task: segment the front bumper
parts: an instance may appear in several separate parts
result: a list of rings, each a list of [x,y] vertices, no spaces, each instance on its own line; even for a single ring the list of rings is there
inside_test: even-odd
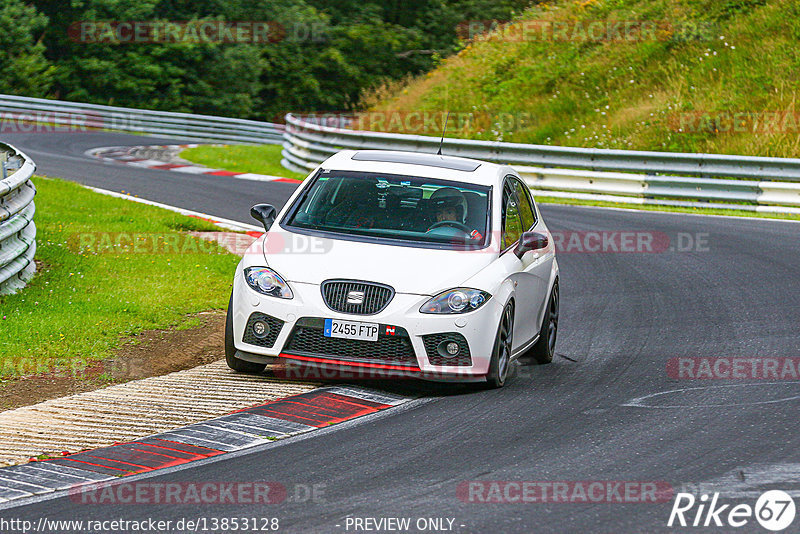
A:
[[[346,371],[365,378],[384,378],[407,377],[446,381],[481,381],[487,374],[502,306],[492,298],[476,311],[457,315],[421,314],[418,309],[431,297],[423,295],[396,293],[386,308],[374,315],[345,314],[330,309],[323,300],[319,285],[291,282],[294,299],[281,299],[262,295],[254,291],[238,275],[234,281],[233,302],[233,334],[235,347],[247,360],[271,363],[276,356],[285,364],[291,363],[332,373]],[[324,319],[337,319],[380,324],[378,341],[358,341],[324,337],[322,331]],[[252,335],[252,321],[255,316],[269,323],[269,335],[258,339]],[[452,341],[459,343],[460,353],[454,358],[435,349],[441,342]]]

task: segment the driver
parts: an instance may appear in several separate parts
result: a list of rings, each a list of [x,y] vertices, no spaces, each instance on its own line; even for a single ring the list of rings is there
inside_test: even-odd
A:
[[[469,238],[476,241],[484,239],[482,235],[478,230],[472,229],[466,224],[467,218],[468,203],[464,194],[457,189],[450,187],[444,187],[433,192],[430,198],[430,202],[433,208],[433,212],[435,220],[427,230],[430,231],[441,226],[451,226],[461,230],[468,234]]]
[[[467,202],[463,194],[455,188],[446,187],[439,189],[432,193],[430,200],[434,212],[435,223],[439,223],[447,221],[451,221],[459,223],[463,225],[466,221],[467,215]]]

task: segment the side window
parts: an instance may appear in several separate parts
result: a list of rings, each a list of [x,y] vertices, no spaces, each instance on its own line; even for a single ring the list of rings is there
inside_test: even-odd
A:
[[[503,192],[503,224],[502,247],[505,250],[519,240],[519,237],[523,230],[519,207],[516,194],[510,181],[506,181]]]
[[[519,207],[522,223],[523,231],[528,231],[535,225],[536,221],[535,213],[531,201],[527,187],[518,180],[512,180],[515,186],[517,195],[519,202]]]

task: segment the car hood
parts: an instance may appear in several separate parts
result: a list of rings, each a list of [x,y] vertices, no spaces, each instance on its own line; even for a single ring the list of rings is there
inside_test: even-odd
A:
[[[425,295],[434,295],[444,290],[459,286],[493,261],[498,256],[488,248],[474,251],[445,250],[391,245],[305,236],[277,228],[270,230],[263,242],[257,242],[269,267],[274,269],[288,281],[318,284],[329,279],[349,279],[376,282],[392,286],[397,292]]]

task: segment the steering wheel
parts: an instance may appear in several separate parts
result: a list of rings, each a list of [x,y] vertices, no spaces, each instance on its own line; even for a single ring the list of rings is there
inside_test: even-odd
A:
[[[467,234],[471,234],[472,230],[466,225],[456,221],[441,221],[436,223],[435,223],[429,227],[428,232],[437,228],[445,226],[449,226],[461,230]]]

